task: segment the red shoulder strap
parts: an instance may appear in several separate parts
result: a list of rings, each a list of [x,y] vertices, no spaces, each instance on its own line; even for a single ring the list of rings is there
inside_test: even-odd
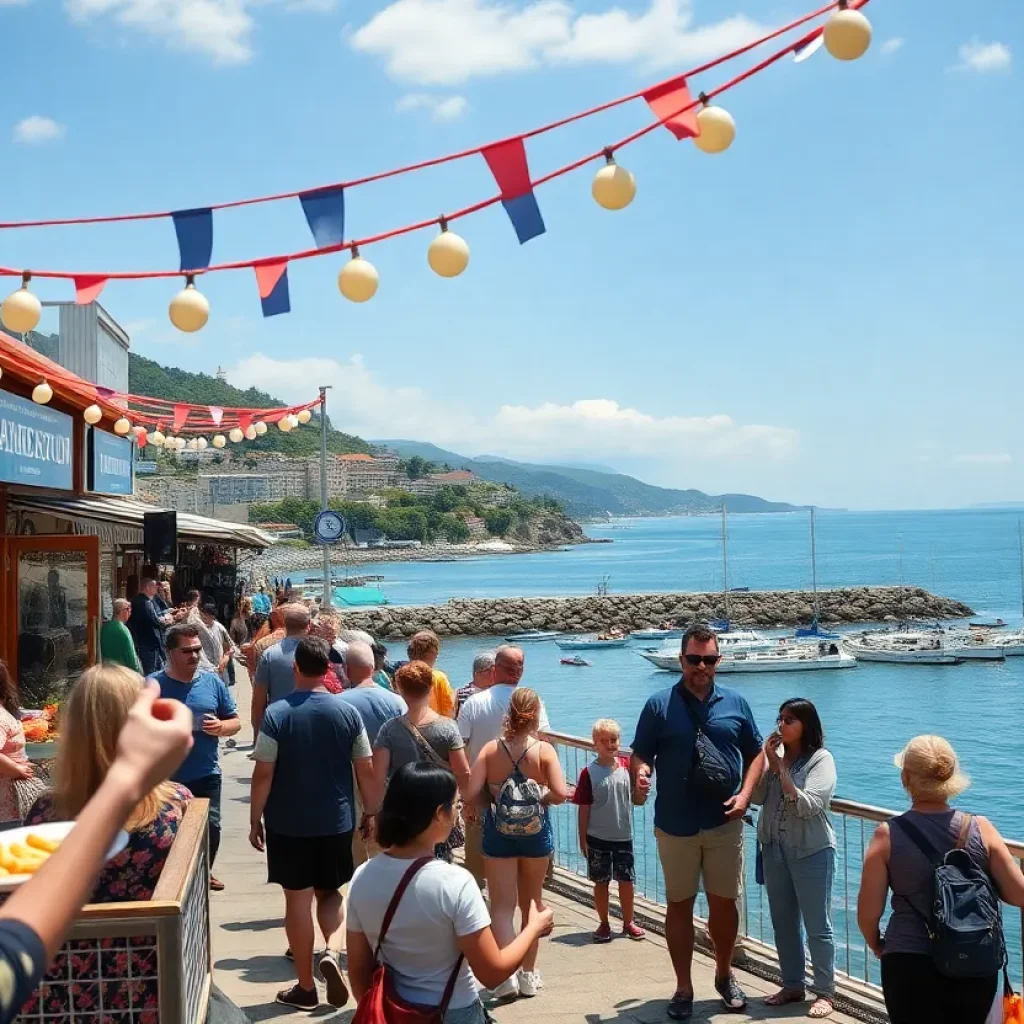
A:
[[[380,948],[403,896],[414,877],[422,868],[434,859],[430,857],[423,857],[413,861],[401,879],[389,904],[382,923],[375,950],[375,961],[379,958]]]

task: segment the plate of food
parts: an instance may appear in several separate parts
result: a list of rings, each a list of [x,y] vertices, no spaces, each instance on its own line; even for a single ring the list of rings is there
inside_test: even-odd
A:
[[[74,821],[64,821],[25,826],[0,832],[0,892],[9,892],[30,879],[35,873],[58,848],[75,826]],[[126,848],[129,838],[128,833],[122,829],[116,836],[107,854],[107,861],[111,860]]]

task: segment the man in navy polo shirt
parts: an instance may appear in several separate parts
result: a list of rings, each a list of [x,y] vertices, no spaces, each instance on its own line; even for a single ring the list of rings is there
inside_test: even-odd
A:
[[[764,770],[763,742],[747,701],[735,691],[716,685],[715,672],[720,656],[716,634],[706,626],[694,625],[681,638],[682,678],[675,686],[652,695],[641,713],[632,746],[631,771],[634,782],[634,802],[646,801],[652,771],[656,774],[655,833],[665,880],[667,901],[666,938],[678,985],[667,1010],[670,1017],[679,1020],[691,1018],[693,1005],[692,962],[694,935],[693,921],[694,903],[701,877],[709,906],[709,932],[716,954],[716,988],[727,1011],[741,1012],[747,1000],[730,969],[738,931],[738,903],[743,873],[743,818],[755,786]],[[734,795],[725,800],[708,798],[691,777],[698,724],[732,770]]]

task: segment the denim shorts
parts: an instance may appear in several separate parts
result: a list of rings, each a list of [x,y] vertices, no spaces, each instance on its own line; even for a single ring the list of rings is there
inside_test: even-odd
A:
[[[485,857],[501,859],[522,858],[546,858],[552,853],[554,845],[550,818],[545,807],[543,826],[536,834],[528,836],[509,836],[498,831],[495,824],[492,810],[488,809],[484,819],[482,845],[482,852]]]

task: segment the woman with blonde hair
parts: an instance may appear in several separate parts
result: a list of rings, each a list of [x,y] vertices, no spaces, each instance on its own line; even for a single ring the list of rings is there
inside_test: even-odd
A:
[[[494,932],[500,946],[505,947],[515,939],[514,914],[518,905],[524,922],[528,919],[531,902],[543,907],[542,887],[553,848],[553,835],[547,807],[565,802],[569,793],[558,757],[552,745],[537,738],[542,705],[536,691],[517,686],[510,699],[502,736],[485,744],[473,766],[466,798],[473,802],[483,797],[486,807],[481,840]],[[494,991],[496,997],[534,996],[543,983],[536,967],[538,944],[535,940],[523,961],[522,968]]]
[[[864,860],[858,904],[858,924],[869,948],[881,959],[882,987],[891,1024],[985,1024],[997,990],[998,975],[952,978],[940,973],[932,960],[930,935],[935,867],[950,850],[964,849],[974,864],[988,873],[1002,901],[1024,908],[1024,877],[997,830],[987,819],[951,808],[948,801],[963,792],[969,785],[951,745],[942,736],[924,735],[913,738],[894,760],[912,805],[909,811],[877,827]],[[892,889],[892,911],[883,939],[879,929],[888,890]]]
[[[55,771],[54,789],[37,800],[25,820],[28,825],[75,819],[99,788],[117,758],[117,740],[144,685],[143,677],[125,667],[108,664],[89,667],[74,685],[61,715],[61,739]],[[114,902],[151,899],[191,794],[186,788],[171,782],[163,782],[146,794],[133,810],[124,827],[129,834],[128,847],[106,865],[89,902]]]

